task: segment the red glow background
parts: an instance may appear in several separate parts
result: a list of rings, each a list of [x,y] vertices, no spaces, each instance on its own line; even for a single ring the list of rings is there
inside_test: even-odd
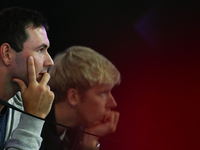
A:
[[[186,2],[180,1],[165,1],[161,2],[146,0],[115,2],[108,1],[106,2],[97,1],[93,2],[58,1],[55,2],[43,1],[38,1],[30,2],[28,6],[26,2],[22,3],[12,2],[12,4],[30,8],[31,7],[41,11],[47,17],[50,26],[49,35],[51,42],[50,54],[54,57],[56,53],[72,45],[82,45],[90,47],[102,54],[112,61],[122,74],[122,84],[113,89],[113,94],[118,104],[117,110],[120,111],[120,118],[117,130],[114,134],[109,135],[100,141],[102,150],[200,150],[200,144],[200,47],[200,6],[199,1]],[[4,7],[12,5],[4,1]]]

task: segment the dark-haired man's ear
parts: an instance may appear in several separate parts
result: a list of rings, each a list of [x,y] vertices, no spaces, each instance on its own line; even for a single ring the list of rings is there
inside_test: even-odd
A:
[[[10,65],[11,59],[11,50],[12,52],[10,45],[7,43],[3,43],[0,47],[0,55],[2,60],[5,65]]]
[[[78,90],[74,88],[70,88],[67,93],[67,98],[68,102],[71,106],[75,107],[80,99],[80,96]]]

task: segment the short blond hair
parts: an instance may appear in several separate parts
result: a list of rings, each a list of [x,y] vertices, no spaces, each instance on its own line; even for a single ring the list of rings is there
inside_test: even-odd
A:
[[[51,76],[49,83],[50,86],[52,90],[55,94],[58,100],[62,98],[66,95],[67,90],[70,88],[76,88],[80,91],[86,91],[96,83],[101,84],[109,84],[111,83],[115,85],[120,83],[120,74],[116,67],[107,59],[102,55],[90,48],[82,46],[72,46],[62,53],[58,54],[54,59],[54,64],[55,65],[50,68],[49,72]]]

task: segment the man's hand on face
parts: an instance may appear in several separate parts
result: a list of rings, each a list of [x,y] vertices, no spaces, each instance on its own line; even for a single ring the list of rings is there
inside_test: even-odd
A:
[[[48,114],[51,108],[54,98],[54,94],[50,89],[50,88],[47,84],[50,78],[50,76],[48,73],[44,73],[44,74],[39,84],[36,80],[36,76],[34,62],[32,55],[28,59],[28,69],[29,83],[27,88],[26,84],[21,80],[16,78],[13,79],[14,82],[18,83],[18,84],[20,88],[22,98],[25,111],[33,115],[43,118],[45,118]]]
[[[97,135],[101,137],[109,134],[115,132],[119,118],[119,112],[114,111],[110,111],[104,118],[104,119],[103,123],[93,127],[87,128],[85,128],[85,132],[87,132]],[[83,135],[82,144],[86,146],[95,147],[98,141],[99,137],[93,136],[94,135],[85,134]]]

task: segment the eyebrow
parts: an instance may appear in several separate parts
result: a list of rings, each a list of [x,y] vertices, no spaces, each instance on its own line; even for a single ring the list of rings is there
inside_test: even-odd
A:
[[[37,49],[42,47],[46,48],[50,48],[45,44],[42,44],[37,47],[35,48]]]

